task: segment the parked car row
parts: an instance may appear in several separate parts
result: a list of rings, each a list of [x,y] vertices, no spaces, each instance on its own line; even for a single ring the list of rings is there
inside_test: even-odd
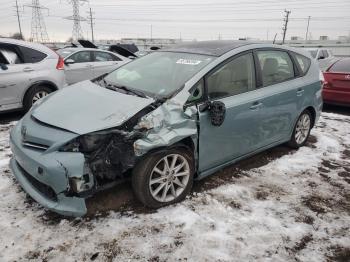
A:
[[[319,118],[322,107],[322,75],[316,62],[307,52],[289,47],[251,43],[243,41],[205,41],[203,42],[187,43],[153,52],[124,65],[109,73],[90,81],[79,82],[39,100],[11,131],[10,143],[13,154],[10,166],[18,182],[27,193],[44,207],[64,215],[81,216],[86,213],[85,199],[126,179],[131,179],[135,195],[145,206],[156,208],[183,200],[190,191],[194,180],[201,179],[232,163],[283,143],[295,148],[305,145],[311,130]]]
[[[82,81],[92,79],[104,74],[112,71],[131,60],[121,55],[112,52],[90,48],[63,48],[55,52],[44,45],[11,39],[0,38],[0,112],[18,109],[23,109],[27,112],[37,100],[47,95],[68,85]]]

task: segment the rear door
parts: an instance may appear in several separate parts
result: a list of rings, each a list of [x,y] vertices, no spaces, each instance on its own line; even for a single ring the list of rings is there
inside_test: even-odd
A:
[[[0,105],[6,105],[16,103],[20,103],[24,92],[31,83],[33,78],[35,79],[36,72],[38,69],[37,63],[43,60],[47,56],[45,54],[33,49],[25,47],[9,44],[0,44],[0,49],[2,61],[6,65],[7,69],[0,69]]]
[[[79,51],[65,58],[65,61],[72,60],[73,63],[66,64],[65,68],[66,82],[69,84],[73,84],[84,80],[93,79],[94,75],[92,69],[92,52],[90,51]]]
[[[289,138],[295,120],[299,111],[299,106],[304,102],[302,102],[304,95],[304,83],[300,77],[298,77],[299,72],[290,54],[286,50],[272,49],[260,49],[255,52],[258,62],[262,83],[262,96],[261,101],[262,105],[260,113],[261,113],[261,123],[260,127],[261,135],[261,146],[267,146]]]
[[[93,61],[91,64],[94,77],[97,77],[106,73],[108,73],[119,67],[122,62],[120,58],[113,54],[107,52],[99,51],[93,51]]]

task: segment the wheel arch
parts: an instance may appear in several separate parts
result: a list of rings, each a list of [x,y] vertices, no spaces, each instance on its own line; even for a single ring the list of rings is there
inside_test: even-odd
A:
[[[25,97],[28,95],[29,90],[36,87],[37,86],[44,85],[51,89],[53,92],[58,90],[58,88],[53,82],[46,80],[40,80],[42,81],[37,81],[32,84],[27,88],[22,97],[22,107],[23,105]]]
[[[316,116],[316,111],[314,107],[313,106],[309,106],[307,107],[302,111],[308,110],[306,111],[309,111],[311,113],[312,119],[311,118],[312,122],[311,127],[314,127]]]

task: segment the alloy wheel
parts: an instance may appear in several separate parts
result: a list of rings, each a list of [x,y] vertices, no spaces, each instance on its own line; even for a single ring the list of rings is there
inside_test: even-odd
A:
[[[32,104],[33,104],[39,100],[40,99],[48,95],[48,92],[44,91],[37,91],[39,92],[35,93],[32,99]]]
[[[185,189],[189,182],[190,174],[190,167],[188,162],[186,158],[179,154],[171,154],[164,157],[160,160],[156,164],[153,169],[149,181],[149,189],[153,198],[160,202],[168,202],[172,201],[180,196]]]
[[[309,114],[308,114],[304,113],[306,114],[301,115],[299,119],[298,120],[295,132],[295,140],[299,145],[303,143],[304,143],[308,136],[311,126],[311,120]]]

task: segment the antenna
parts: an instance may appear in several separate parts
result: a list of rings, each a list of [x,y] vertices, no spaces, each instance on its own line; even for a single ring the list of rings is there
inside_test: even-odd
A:
[[[73,26],[72,36],[72,40],[76,40],[84,38],[83,37],[83,35],[80,23],[81,21],[85,21],[87,20],[83,17],[81,17],[79,11],[80,3],[83,4],[86,2],[88,2],[88,0],[71,0],[67,1],[71,4],[72,4],[73,10],[73,15],[65,18],[65,19],[72,20],[74,21]]]
[[[45,7],[40,5],[39,0],[32,0],[32,4],[23,5],[26,7],[32,8],[32,13],[31,30],[31,34],[30,41],[40,42],[45,43],[45,42],[49,42],[49,38],[47,33],[46,28],[42,14],[41,10],[44,9],[48,11],[48,8]]]
[[[283,37],[282,44],[286,43],[285,42],[285,39],[287,30],[287,26],[289,21],[289,16],[291,12],[292,11],[287,10],[283,11],[285,12],[285,16],[284,21],[285,22],[283,28],[282,27],[283,33]]]

